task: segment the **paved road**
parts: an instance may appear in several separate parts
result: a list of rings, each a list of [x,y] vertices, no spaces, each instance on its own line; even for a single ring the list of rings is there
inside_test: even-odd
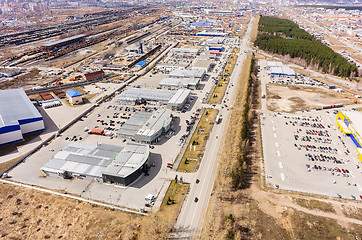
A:
[[[195,239],[199,238],[202,228],[203,219],[206,214],[207,209],[211,194],[216,173],[216,167],[224,136],[226,132],[230,111],[225,108],[221,108],[221,104],[215,107],[219,109],[220,113],[223,117],[223,121],[219,124],[215,125],[210,135],[200,167],[191,183],[191,189],[183,206],[175,227],[175,231],[170,238],[177,239]],[[241,67],[246,56],[244,52],[249,50],[249,37],[254,19],[253,17],[250,22],[246,33],[241,43],[239,55],[236,67],[231,76],[228,91],[224,98],[224,99],[229,107],[233,102],[235,97],[235,89],[237,89],[238,80],[241,73]],[[195,197],[199,198],[198,202],[195,202]],[[197,185],[196,179],[201,180]]]

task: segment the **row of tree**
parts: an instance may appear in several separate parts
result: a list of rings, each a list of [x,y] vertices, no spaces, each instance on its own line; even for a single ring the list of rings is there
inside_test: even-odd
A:
[[[292,58],[296,58],[296,57],[304,59],[308,65],[316,66],[325,73],[330,73],[342,77],[353,77],[358,76],[358,68],[354,65],[350,64],[347,60],[327,46],[316,40],[308,33],[301,29],[294,23],[291,20],[266,17],[261,17],[259,24],[259,33],[254,45],[263,50],[282,55],[288,55]],[[310,37],[305,36],[306,32]],[[293,39],[284,38],[289,37]]]
[[[270,17],[261,17],[259,21],[259,24],[258,31],[264,33],[274,34],[290,38],[296,38],[313,40],[314,38],[309,33],[302,29],[300,29],[298,25],[292,21],[285,19]]]
[[[250,119],[252,103],[252,93],[254,89],[255,91],[254,79],[256,79],[256,65],[254,53],[251,60],[251,63],[246,94],[242,116],[241,141],[239,148],[240,151],[237,164],[233,168],[231,173],[232,181],[232,187],[235,189],[241,189],[247,187],[248,185],[247,177],[248,173],[248,153],[250,146],[250,133],[251,119]]]

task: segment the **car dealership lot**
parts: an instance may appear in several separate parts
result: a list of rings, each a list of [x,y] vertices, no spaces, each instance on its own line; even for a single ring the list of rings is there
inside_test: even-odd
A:
[[[276,113],[268,112],[261,116],[262,133],[265,168],[266,183],[271,187],[283,189],[350,199],[355,199],[362,200],[362,184],[361,163],[358,159],[354,144],[351,139],[339,131],[336,125],[336,116],[332,111],[322,110],[324,111],[300,112],[294,114]]]

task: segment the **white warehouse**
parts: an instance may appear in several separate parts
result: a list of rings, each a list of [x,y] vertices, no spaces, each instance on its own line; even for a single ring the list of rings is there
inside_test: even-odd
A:
[[[22,89],[12,89],[8,90],[1,90],[0,93],[0,146],[12,143],[19,142],[24,140],[23,135],[39,132],[45,130],[43,118],[39,112],[30,100]]]

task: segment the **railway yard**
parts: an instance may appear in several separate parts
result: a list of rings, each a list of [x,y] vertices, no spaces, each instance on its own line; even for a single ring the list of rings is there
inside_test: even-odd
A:
[[[1,156],[1,163],[11,162],[19,156],[27,156],[25,161],[6,174],[16,181],[68,193],[88,199],[93,199],[139,211],[145,208],[145,193],[152,194],[155,198],[147,211],[157,211],[160,207],[170,179],[174,179],[177,175],[187,182],[193,180],[193,174],[171,171],[170,166],[180,164],[185,144],[192,135],[190,131],[195,131],[194,125],[204,116],[205,108],[214,88],[215,81],[231,63],[225,64],[234,50],[233,46],[239,38],[231,29],[242,26],[243,18],[238,19],[224,30],[230,32],[229,38],[222,32],[205,33],[203,25],[197,27],[204,32],[202,36],[187,37],[174,35],[179,29],[186,26],[182,19],[156,15],[143,23],[123,26],[94,35],[80,34],[59,40],[49,40],[40,43],[38,49],[2,62],[5,68],[39,69],[38,75],[47,82],[23,86],[30,99],[38,102],[41,106],[37,107],[44,117],[45,131],[21,146],[13,145],[9,146],[6,154]],[[58,155],[70,148],[87,148],[100,145],[125,147],[143,143],[150,151],[145,165],[140,166],[142,174],[132,183],[121,187],[116,184],[103,183],[102,176],[90,170],[78,171],[82,163],[77,160],[67,160],[68,164],[79,165],[75,168],[60,165]],[[70,104],[68,93],[71,88],[83,96],[83,104],[77,105]],[[141,134],[153,118],[159,118],[148,131],[156,133]],[[42,147],[30,155],[25,155],[40,144]],[[123,14],[116,12],[109,15],[111,19]],[[23,34],[36,34],[44,30],[37,30]],[[102,166],[86,165],[95,169]],[[155,10],[145,11],[141,14],[148,14]],[[198,131],[203,135],[204,130],[199,127]],[[210,124],[215,123],[210,114]],[[6,81],[11,84],[17,78]],[[71,175],[72,181],[68,180],[66,176]],[[76,155],[80,158],[80,149]],[[97,156],[104,158],[108,154]],[[182,90],[184,86],[190,90]],[[227,94],[220,91],[220,95]],[[58,177],[54,176],[56,170]]]

